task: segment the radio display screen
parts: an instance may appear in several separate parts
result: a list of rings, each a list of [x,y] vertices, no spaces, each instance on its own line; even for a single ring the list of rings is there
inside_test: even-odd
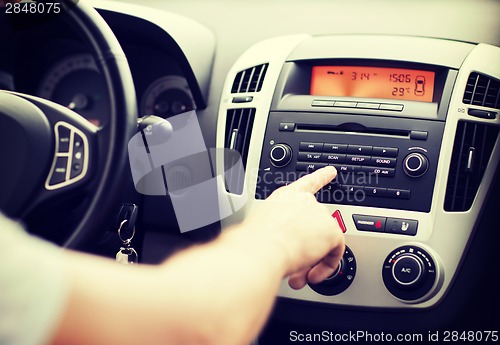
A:
[[[409,69],[377,67],[359,66],[312,66],[312,72],[310,94],[317,96],[337,96],[371,98],[382,98],[415,101],[432,102],[434,90],[434,86],[435,72],[429,71]]]

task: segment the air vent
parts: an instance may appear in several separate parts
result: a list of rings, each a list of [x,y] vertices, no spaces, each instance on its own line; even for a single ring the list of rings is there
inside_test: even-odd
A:
[[[444,207],[446,211],[455,212],[466,211],[470,209],[477,192],[492,152],[493,147],[497,139],[499,130],[498,127],[466,121],[460,121],[458,124],[452,156],[451,161]]]
[[[468,104],[500,109],[500,81],[478,73],[474,72],[469,75],[463,99],[463,103]]]
[[[227,113],[225,139],[225,148],[228,149],[237,151],[240,155],[231,155],[231,152],[226,152],[225,157],[225,171],[230,173],[226,173],[226,190],[236,194],[242,194],[243,190],[244,171],[240,171],[236,164],[240,156],[241,156],[243,167],[246,167],[251,135],[255,113],[255,108],[243,108],[241,109],[229,109]]]
[[[237,74],[232,86],[231,93],[259,92],[261,90],[268,66],[268,64],[262,64],[242,71]]]

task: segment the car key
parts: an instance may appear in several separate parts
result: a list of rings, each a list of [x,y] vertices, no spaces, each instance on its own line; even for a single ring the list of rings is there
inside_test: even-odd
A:
[[[135,227],[131,227],[132,231],[125,237],[123,229],[127,230],[131,228],[128,225],[129,221],[125,218],[120,224],[118,231],[118,235],[123,244],[120,248],[116,255],[116,262],[123,264],[133,264],[138,262],[138,254],[136,250],[131,247],[131,242],[135,234]]]
[[[132,264],[137,263],[138,254],[137,253],[134,248],[129,248],[121,247],[117,254],[116,255],[116,262],[122,264]]]

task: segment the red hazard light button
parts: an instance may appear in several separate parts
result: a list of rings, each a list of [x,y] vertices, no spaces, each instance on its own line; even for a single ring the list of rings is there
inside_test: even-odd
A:
[[[343,233],[345,233],[347,230],[344,222],[342,218],[341,214],[339,210],[336,210],[332,215],[332,217],[336,219],[339,225],[339,226]]]

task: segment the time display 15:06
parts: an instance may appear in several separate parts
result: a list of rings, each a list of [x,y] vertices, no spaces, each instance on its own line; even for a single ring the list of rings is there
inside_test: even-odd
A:
[[[435,73],[431,71],[393,68],[372,67],[363,66],[316,66],[312,67],[311,89],[310,95],[355,97],[376,98],[382,98],[431,102],[434,94],[434,85]]]

